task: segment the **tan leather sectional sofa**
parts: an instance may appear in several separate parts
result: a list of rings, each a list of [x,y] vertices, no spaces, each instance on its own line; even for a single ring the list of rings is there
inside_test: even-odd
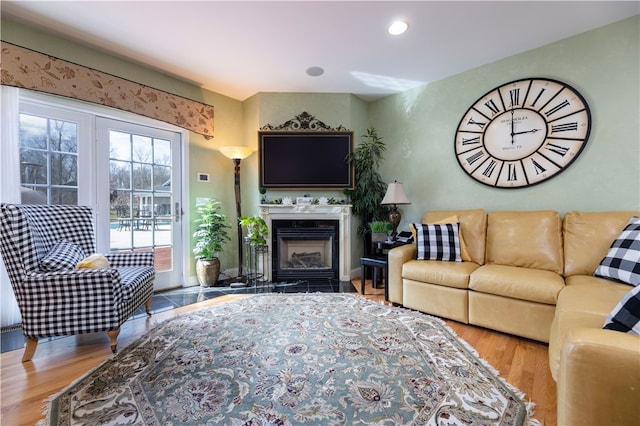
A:
[[[461,262],[416,260],[416,244],[409,244],[389,251],[389,301],[411,309],[548,343],[551,373],[558,386],[558,423],[564,425],[640,424],[640,336],[602,329],[606,317],[632,286],[592,276],[596,268],[631,217],[640,213],[635,211],[590,212],[569,211],[562,217],[557,211],[497,211],[488,213],[482,209],[468,210],[427,211],[421,223],[434,223],[456,217],[460,224],[460,232],[469,260]]]

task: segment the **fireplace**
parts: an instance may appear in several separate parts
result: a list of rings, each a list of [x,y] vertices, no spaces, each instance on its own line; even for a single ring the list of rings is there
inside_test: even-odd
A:
[[[351,247],[350,242],[351,220],[351,205],[299,205],[263,204],[259,206],[261,216],[265,221],[269,229],[269,235],[267,239],[269,259],[266,264],[272,266],[266,269],[271,282],[282,278],[282,274],[293,276],[304,271],[293,271],[284,267],[277,278],[274,274],[279,273],[274,265],[279,265],[282,255],[278,255],[276,232],[274,226],[285,225],[297,232],[303,229],[313,229],[317,232],[326,231],[326,225],[330,222],[335,232],[333,237],[314,235],[312,239],[304,243],[294,243],[292,239],[287,241],[287,256],[290,251],[298,253],[303,252],[309,253],[318,252],[324,261],[330,256],[332,264],[330,273],[324,267],[316,267],[314,271],[309,270],[305,271],[303,279],[313,279],[307,277],[327,276],[334,277],[340,281],[351,281]],[[321,247],[319,241],[328,241],[332,237],[331,244],[323,242]],[[309,248],[308,244],[315,245]],[[279,260],[274,260],[277,255]],[[285,278],[289,280],[294,278]]]
[[[334,279],[338,278],[339,254],[339,248],[338,244],[339,234],[338,229],[340,223],[336,220],[274,220],[271,229],[273,251],[271,276],[273,281],[320,280]]]

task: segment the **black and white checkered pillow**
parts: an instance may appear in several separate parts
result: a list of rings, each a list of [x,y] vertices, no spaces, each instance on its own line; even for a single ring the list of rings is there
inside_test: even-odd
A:
[[[416,231],[417,260],[435,260],[454,261],[461,262],[459,235],[459,223],[449,223],[445,224],[412,224]]]
[[[54,244],[54,245],[40,262],[40,269],[49,272],[74,269],[77,263],[85,257],[83,250],[79,246],[72,242],[65,240],[60,240]]]
[[[640,286],[636,286],[625,295],[608,316],[603,327],[605,329],[614,330],[637,335],[640,335]]]
[[[600,277],[615,280],[635,286],[640,285],[640,217],[634,216],[630,220],[624,229],[611,246],[606,256],[601,262],[593,275]]]

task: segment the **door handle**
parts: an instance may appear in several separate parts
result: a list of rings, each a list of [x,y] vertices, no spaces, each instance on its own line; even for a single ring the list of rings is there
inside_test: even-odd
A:
[[[179,202],[175,202],[174,212],[175,222],[180,222],[182,215],[184,215],[184,211],[181,209],[180,204]]]

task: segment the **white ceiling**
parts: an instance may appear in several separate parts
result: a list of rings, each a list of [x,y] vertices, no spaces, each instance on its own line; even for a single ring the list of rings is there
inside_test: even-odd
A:
[[[242,101],[257,92],[303,92],[352,93],[369,100],[434,81],[640,13],[640,1],[585,1],[491,2],[479,1],[170,1],[1,1],[1,15],[31,24],[191,82],[210,90]],[[393,37],[386,32],[388,25],[396,18],[407,20],[410,28],[405,34]],[[325,68],[325,73],[317,78],[304,73],[311,65]]]

